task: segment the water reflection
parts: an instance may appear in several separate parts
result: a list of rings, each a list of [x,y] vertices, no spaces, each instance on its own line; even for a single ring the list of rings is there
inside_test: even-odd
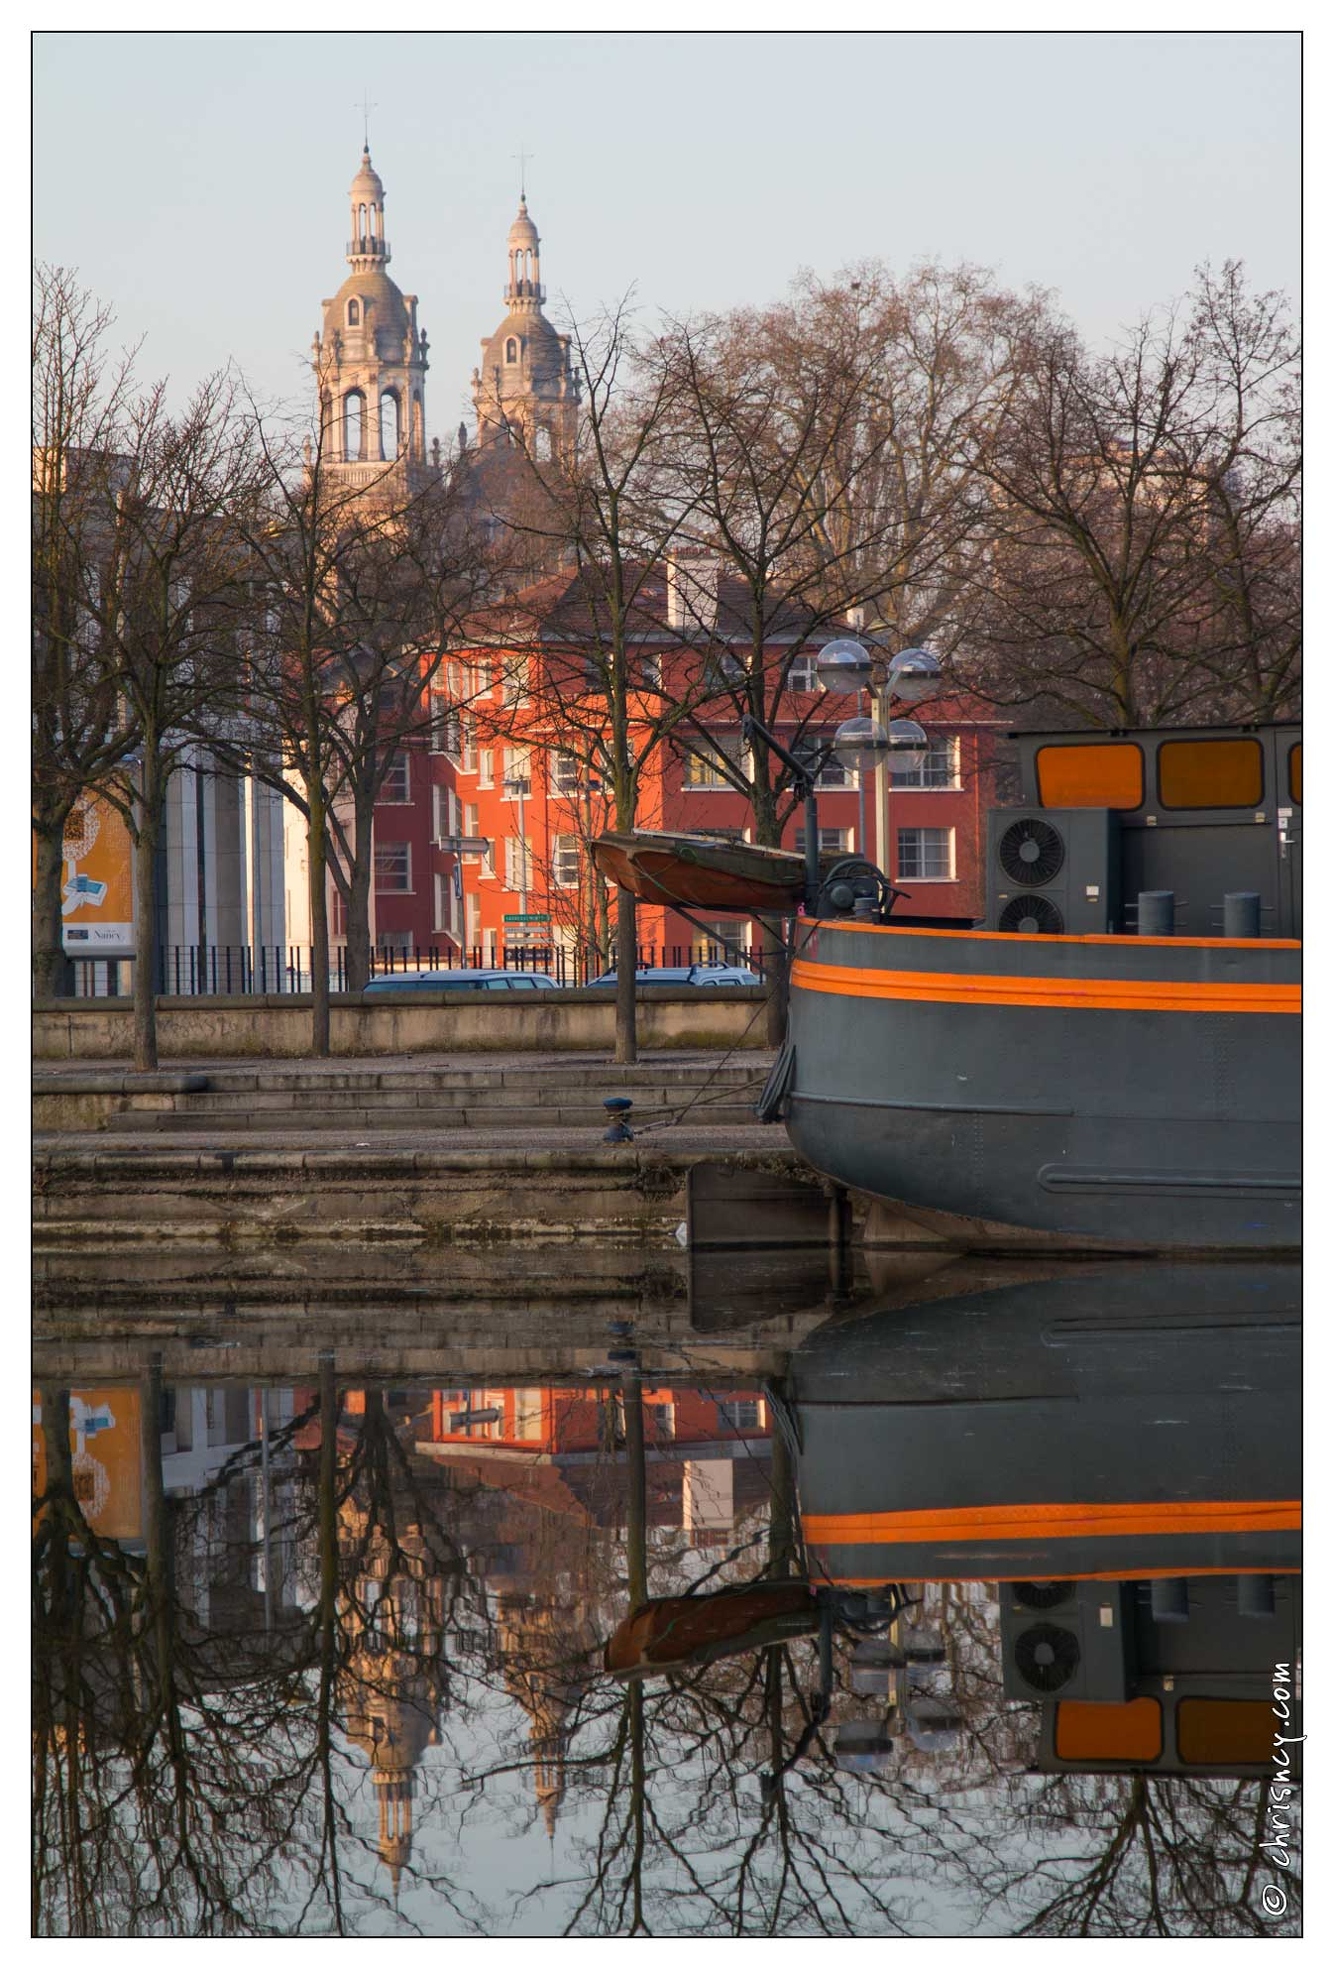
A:
[[[576,1373],[567,1332],[549,1346],[564,1371],[506,1377],[514,1336],[436,1344],[434,1374],[380,1381],[357,1355],[284,1337],[306,1368],[281,1384],[175,1372],[155,1339],[100,1333],[81,1378],[77,1340],[39,1342],[34,1417],[34,1927],[43,1934],[586,1934],[1285,1933],[1295,1928],[1295,1867],[1277,1920],[1263,1904],[1274,1795],[1264,1740],[1275,1662],[1297,1659],[1297,1281],[1281,1267],[952,1267],[782,1313],[792,1345],[738,1343],[757,1374],[726,1373],[672,1321],[646,1362],[645,1314],[581,1326]],[[104,1373],[110,1347],[136,1371]]]

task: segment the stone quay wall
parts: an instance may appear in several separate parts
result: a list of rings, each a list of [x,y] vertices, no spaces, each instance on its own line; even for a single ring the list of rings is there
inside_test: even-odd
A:
[[[614,1044],[615,1004],[611,990],[563,990],[526,993],[419,994],[396,1001],[379,994],[335,994],[331,1001],[331,1051],[351,1058],[442,1052],[609,1052]],[[163,1059],[298,1059],[310,1057],[311,998],[307,993],[278,995],[166,997],[158,998],[158,1048]],[[638,993],[638,1040],[643,1049],[765,1048],[764,992],[757,987],[678,989],[651,986]],[[37,1000],[33,1012],[33,1058],[40,1061],[105,1061],[132,1058],[132,1004],[127,998]]]

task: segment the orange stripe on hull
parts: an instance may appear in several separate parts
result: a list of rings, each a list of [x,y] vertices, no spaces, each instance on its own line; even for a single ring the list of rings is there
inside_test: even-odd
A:
[[[1301,1529],[1300,1500],[1227,1501],[1161,1504],[1149,1503],[1088,1504],[1072,1503],[991,1506],[936,1510],[802,1516],[806,1539],[824,1545],[938,1542],[947,1539],[986,1540],[1030,1538],[1035,1532],[1060,1538],[1145,1536],[1171,1532],[1184,1535]]]
[[[1062,1571],[1062,1579],[1091,1581],[1191,1577],[1289,1576],[1300,1577],[1300,1568],[1271,1566],[1201,1567],[1182,1563],[1171,1567],[1099,1572]],[[922,1575],[895,1572],[894,1584],[966,1582],[974,1576],[955,1573]],[[889,1583],[888,1575],[864,1576],[828,1574],[829,1584],[855,1588],[875,1588]],[[1017,1574],[988,1572],[984,1578],[1002,1583],[1031,1579],[1032,1573]]]
[[[876,969],[819,963],[800,958],[791,965],[792,987],[830,995],[902,1001],[1192,1013],[1299,1014],[1301,1009],[1301,986],[1219,984],[1191,982],[1062,979]]]

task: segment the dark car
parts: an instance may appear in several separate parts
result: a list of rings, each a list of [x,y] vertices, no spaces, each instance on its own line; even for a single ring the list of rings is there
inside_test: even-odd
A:
[[[555,990],[560,988],[556,980],[542,972],[480,968],[389,973],[373,979],[365,988],[366,994],[395,995],[435,992],[521,991]]]
[[[677,967],[637,967],[636,985],[672,985],[696,987],[761,985],[763,981],[759,974],[744,966],[701,963]],[[593,988],[615,987],[617,972],[612,970],[589,982]]]

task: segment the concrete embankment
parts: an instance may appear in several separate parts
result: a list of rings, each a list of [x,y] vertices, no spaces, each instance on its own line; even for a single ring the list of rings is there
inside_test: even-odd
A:
[[[317,1238],[500,1241],[595,1238],[666,1246],[686,1219],[688,1172],[700,1162],[821,1183],[782,1141],[763,1149],[756,1131],[683,1130],[670,1146],[576,1144],[565,1131],[551,1131],[542,1147],[508,1130],[503,1141],[484,1137],[477,1147],[412,1144],[391,1137],[381,1146],[164,1146],[152,1140],[114,1144],[104,1137],[57,1137],[38,1144],[33,1164],[36,1242],[178,1240],[200,1243]]]
[[[614,992],[603,990],[423,994],[397,1000],[382,995],[336,994],[331,1002],[331,1049],[339,1057],[394,1056],[427,1052],[611,1052],[615,1034]],[[302,994],[158,998],[159,1051],[164,1058],[182,1061],[197,1059],[304,1059],[311,1044],[311,998]],[[734,1047],[764,1049],[764,992],[758,987],[681,989],[648,987],[638,993],[639,1040],[642,1048],[724,1051]],[[40,1061],[75,1060],[103,1063],[132,1058],[132,1006],[127,999],[40,1000],[33,1007],[33,1056]]]

